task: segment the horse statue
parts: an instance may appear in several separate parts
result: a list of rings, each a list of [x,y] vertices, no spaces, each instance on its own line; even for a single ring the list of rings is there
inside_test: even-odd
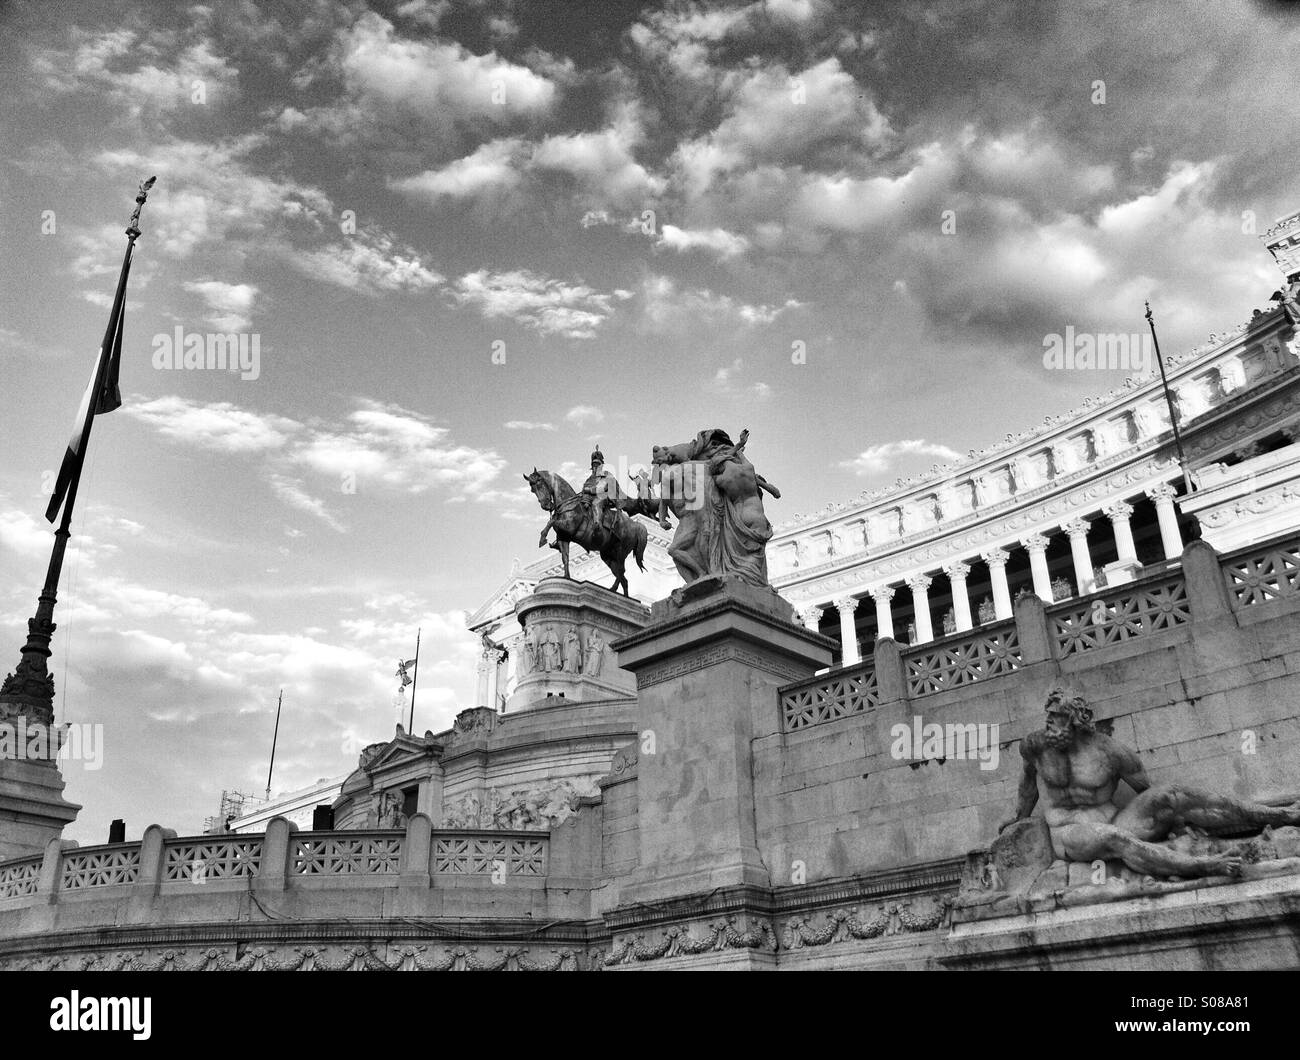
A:
[[[611,589],[630,595],[625,569],[625,560],[629,554],[633,555],[639,569],[645,571],[643,559],[648,537],[645,526],[631,518],[620,506],[612,511],[612,529],[596,523],[588,503],[562,476],[554,472],[535,469],[524,477],[543,510],[550,513],[550,517],[539,538],[539,547],[547,547],[549,530],[555,529],[555,540],[548,546],[560,551],[565,578],[570,578],[569,544],[577,543],[588,552],[597,552],[616,579]]]

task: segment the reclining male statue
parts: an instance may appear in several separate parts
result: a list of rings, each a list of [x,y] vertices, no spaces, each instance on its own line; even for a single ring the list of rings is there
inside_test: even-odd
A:
[[[1173,784],[1152,786],[1136,753],[1095,727],[1091,710],[1082,698],[1058,687],[1049,694],[1045,707],[1047,726],[1021,740],[1023,767],[1015,816],[999,826],[999,832],[1030,815],[1041,799],[1055,857],[1072,861],[1119,860],[1135,872],[1152,876],[1208,876],[1241,874],[1242,858],[1234,853],[1195,854],[1161,842],[1189,828],[1211,835],[1238,834],[1271,826],[1300,824],[1300,802],[1275,807]],[[1121,810],[1116,804],[1115,795],[1122,779],[1138,794]]]

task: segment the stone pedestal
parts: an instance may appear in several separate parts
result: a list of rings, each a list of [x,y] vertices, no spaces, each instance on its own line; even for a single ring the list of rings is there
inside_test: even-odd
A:
[[[1107,587],[1117,586],[1131,582],[1136,578],[1142,566],[1138,560],[1124,560],[1120,559],[1108,564],[1103,567]]]
[[[623,890],[619,903],[647,902],[725,887],[772,886],[757,847],[752,758],[753,739],[780,731],[779,686],[809,677],[832,661],[832,642],[798,624],[792,607],[771,589],[752,587],[731,576],[704,578],[678,590],[652,607],[650,626],[615,645],[620,666],[636,675],[640,734],[638,777],[639,867],[630,886]]]
[[[75,819],[81,807],[63,798],[64,780],[56,764],[48,760],[29,760],[6,758],[0,760],[0,860],[4,860],[42,854],[50,840],[60,836],[64,827]]]
[[[522,640],[516,648],[519,679],[505,706],[507,714],[565,702],[586,702],[635,696],[635,683],[632,675],[618,667],[611,644],[643,628],[649,619],[648,609],[638,601],[598,585],[561,578],[542,579],[533,593],[516,604],[516,614],[527,638],[535,645],[530,657]],[[576,661],[568,635],[571,631],[577,635]],[[545,641],[553,634],[558,647],[548,652]]]

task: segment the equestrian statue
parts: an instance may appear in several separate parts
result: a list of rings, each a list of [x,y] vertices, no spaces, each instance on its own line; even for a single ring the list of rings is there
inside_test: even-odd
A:
[[[598,446],[591,456],[591,473],[579,493],[559,473],[535,469],[524,477],[542,509],[551,515],[539,538],[539,547],[547,547],[549,531],[555,529],[555,540],[548,545],[560,551],[565,578],[570,577],[569,544],[576,543],[589,552],[598,552],[615,579],[612,589],[630,595],[624,562],[630,553],[642,571],[646,570],[643,560],[648,537],[646,527],[629,516],[642,511],[642,500],[625,496],[612,473],[605,470],[603,456]]]

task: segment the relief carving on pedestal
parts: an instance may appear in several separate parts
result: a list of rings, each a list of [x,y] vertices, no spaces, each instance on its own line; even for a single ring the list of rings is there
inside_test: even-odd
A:
[[[439,827],[445,828],[523,830],[549,830],[561,824],[577,811],[577,804],[582,798],[597,797],[600,791],[593,776],[566,779],[550,786],[506,791],[490,788],[483,799],[478,793],[469,793],[449,805]]]

